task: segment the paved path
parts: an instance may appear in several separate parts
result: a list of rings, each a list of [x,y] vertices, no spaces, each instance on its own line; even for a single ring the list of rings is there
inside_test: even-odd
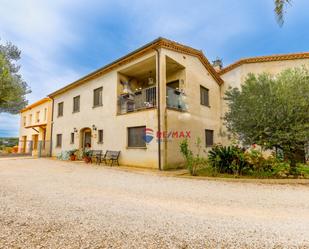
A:
[[[0,248],[201,248],[309,248],[309,186],[266,185],[195,180],[161,176],[140,172],[132,173],[106,167],[96,167],[80,164],[43,159],[0,160]]]

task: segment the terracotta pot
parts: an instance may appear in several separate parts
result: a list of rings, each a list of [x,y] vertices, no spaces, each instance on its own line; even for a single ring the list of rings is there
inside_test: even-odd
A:
[[[91,158],[89,157],[85,157],[83,158],[85,163],[89,163],[91,160]]]
[[[75,161],[76,159],[76,155],[70,155],[70,159],[71,161]]]

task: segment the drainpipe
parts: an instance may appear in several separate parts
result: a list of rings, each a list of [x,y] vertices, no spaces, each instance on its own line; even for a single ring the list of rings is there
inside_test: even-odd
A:
[[[50,157],[52,157],[52,150],[53,146],[52,142],[53,138],[52,140],[53,136],[53,124],[54,108],[54,98],[52,98],[52,108],[51,112],[52,112],[51,116],[52,114],[51,119],[51,126],[50,141]]]
[[[161,134],[161,119],[160,114],[161,116],[160,99],[160,52],[156,47],[155,50],[157,53],[157,83],[158,87],[157,92],[158,92],[157,96],[158,102],[157,100],[157,104],[158,122],[158,134]],[[161,140],[159,136],[158,141],[158,158],[159,168],[160,172],[162,170],[161,161]]]

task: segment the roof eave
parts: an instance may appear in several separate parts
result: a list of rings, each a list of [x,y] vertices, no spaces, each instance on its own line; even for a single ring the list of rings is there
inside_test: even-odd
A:
[[[58,95],[69,90],[74,87],[79,85],[86,81],[99,76],[107,72],[112,70],[117,67],[126,63],[137,56],[145,54],[153,49],[161,47],[172,50],[194,55],[198,57],[207,69],[208,69],[212,76],[217,82],[220,86],[223,82],[220,76],[212,66],[209,62],[205,56],[201,51],[175,42],[161,37],[159,37],[151,42],[116,60],[83,77],[64,87],[48,95],[51,99]]]

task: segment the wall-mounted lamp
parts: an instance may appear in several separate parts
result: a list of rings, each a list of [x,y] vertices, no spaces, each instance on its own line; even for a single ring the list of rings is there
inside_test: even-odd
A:
[[[97,129],[95,125],[92,125],[92,128],[95,132]]]
[[[78,132],[77,128],[73,128],[74,132],[77,133]]]

